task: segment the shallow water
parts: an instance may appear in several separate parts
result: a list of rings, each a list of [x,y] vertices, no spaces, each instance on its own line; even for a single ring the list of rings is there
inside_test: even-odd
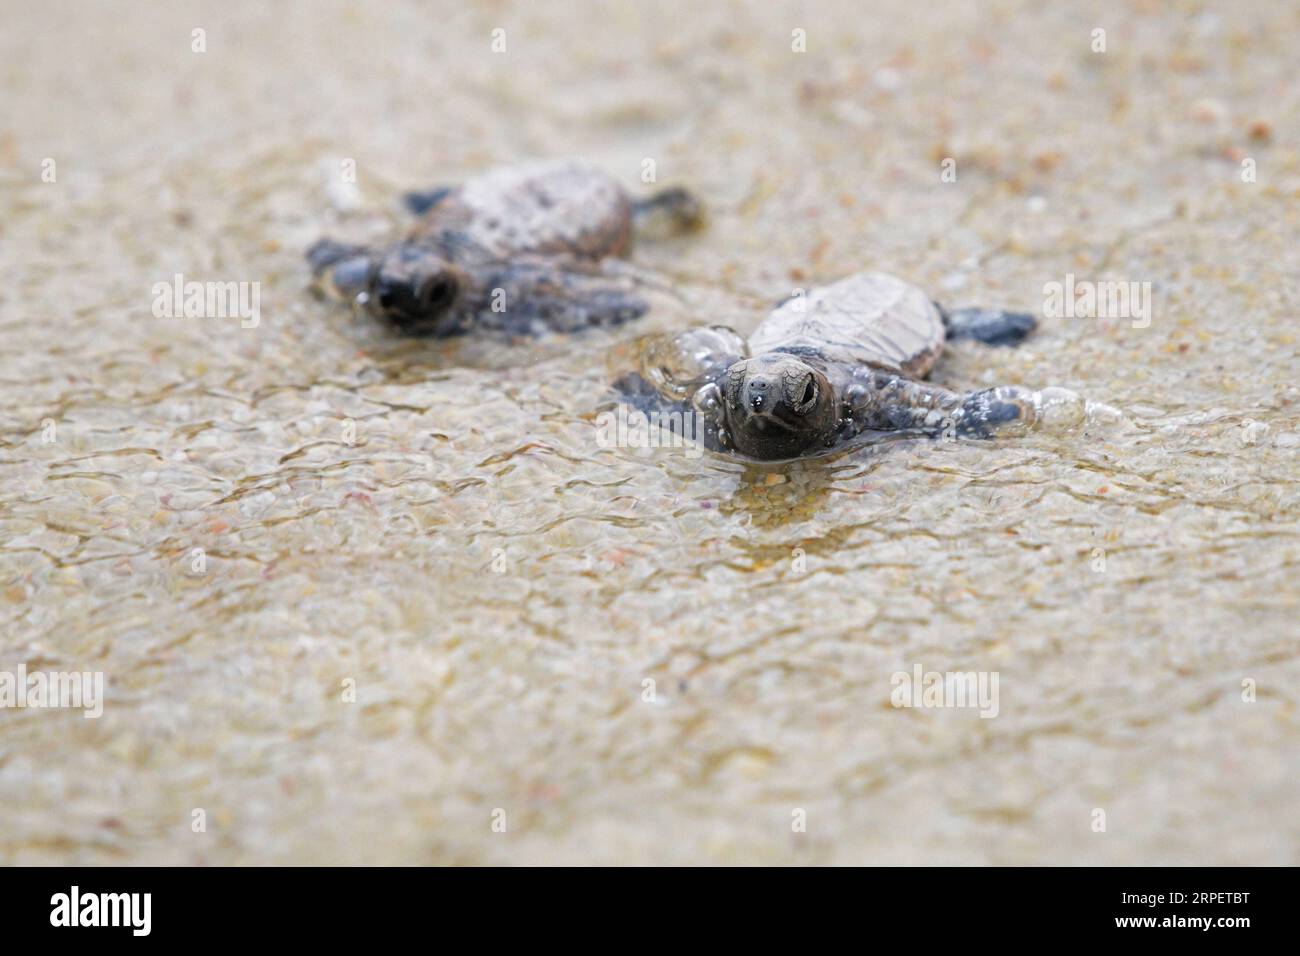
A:
[[[255,4],[6,6],[0,46],[0,309],[0,668],[103,671],[109,688],[103,718],[29,709],[0,711],[0,863],[620,862],[1300,863],[1297,566],[1300,562],[1297,92],[1292,61],[1300,14],[1279,4],[1105,4],[1090,13],[1047,12],[1030,3],[702,8],[696,4],[596,13],[578,3],[428,10],[300,3],[274,19]],[[1019,350],[953,345],[934,377],[953,386],[1062,385],[1122,409],[1129,427],[1043,432],[985,442],[894,441],[811,462],[760,467],[669,449],[601,449],[595,435],[611,377],[642,335],[713,322],[748,330],[791,289],[872,267],[909,277],[946,302],[1043,310],[1043,284],[1075,276],[1152,282],[1153,321],[1052,318]],[[641,246],[636,260],[677,287],[634,327],[548,342],[402,342],[307,294],[302,250],[320,234],[375,239],[401,227],[396,196],[512,160],[568,153],[602,164],[636,191],[643,158],[707,198],[711,227],[694,239]],[[891,674],[922,668],[999,673],[999,715],[891,707]],[[152,285],[186,278],[260,282],[261,320],[154,318]],[[356,160],[357,188],[338,182],[343,158]],[[1108,29],[1108,53],[1088,48],[1096,26]],[[939,163],[957,158],[957,182],[940,182]],[[493,28],[506,29],[507,52],[489,52]],[[190,52],[193,27],[206,28],[206,53]],[[807,53],[790,51],[792,29],[807,30]]]

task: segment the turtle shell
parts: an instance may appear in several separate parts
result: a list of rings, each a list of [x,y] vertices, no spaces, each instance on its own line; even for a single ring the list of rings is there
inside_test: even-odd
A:
[[[749,338],[750,354],[777,351],[813,352],[829,363],[862,364],[900,371],[912,378],[921,378],[928,374],[945,343],[944,325],[938,308],[920,288],[885,273],[863,272],[787,300],[770,313]]]
[[[456,232],[489,254],[501,258],[530,253],[549,255],[568,254],[589,259],[626,255],[630,246],[632,202],[617,182],[602,171],[580,163],[561,161],[526,164],[501,168],[475,178],[454,189],[425,215],[413,232],[413,238]]]

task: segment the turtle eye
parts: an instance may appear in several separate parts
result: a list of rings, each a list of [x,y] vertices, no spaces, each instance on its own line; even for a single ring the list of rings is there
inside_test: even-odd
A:
[[[817,396],[817,389],[813,376],[809,375],[800,386],[796,386],[796,390],[792,390],[791,396],[798,395],[797,400],[791,402],[797,412],[802,413],[810,409]]]

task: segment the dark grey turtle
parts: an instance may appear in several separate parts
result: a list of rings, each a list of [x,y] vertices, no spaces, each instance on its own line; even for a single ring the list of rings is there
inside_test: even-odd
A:
[[[732,330],[720,327],[695,328],[648,348],[642,372],[624,375],[615,386],[644,412],[659,411],[663,422],[689,421],[690,413],[702,417],[705,446],[761,460],[791,459],[837,446],[864,433],[899,430],[983,437],[1000,425],[1014,421],[1029,422],[1037,416],[1042,393],[1014,385],[961,394],[924,381],[949,338],[969,337],[991,344],[1017,344],[1037,325],[1031,314],[967,308],[946,313],[920,289],[888,274],[864,272],[785,301],[762,321],[747,341]]]
[[[407,206],[421,217],[405,239],[389,246],[365,247],[321,239],[306,253],[318,288],[331,296],[357,304],[405,333],[447,335],[482,326],[519,334],[617,323],[642,315],[648,306],[631,290],[630,270],[618,261],[630,251],[634,221],[681,231],[697,227],[702,217],[700,204],[684,189],[669,189],[641,201],[633,200],[612,177],[577,161],[551,161],[496,169],[457,187],[407,195]]]

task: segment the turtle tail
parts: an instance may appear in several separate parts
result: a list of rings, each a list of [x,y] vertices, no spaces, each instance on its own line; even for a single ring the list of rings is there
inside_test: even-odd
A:
[[[969,338],[989,345],[1000,346],[1011,346],[1020,344],[1037,326],[1037,319],[1029,313],[1007,311],[994,309],[966,308],[949,311],[938,305],[942,317],[948,339]]]

